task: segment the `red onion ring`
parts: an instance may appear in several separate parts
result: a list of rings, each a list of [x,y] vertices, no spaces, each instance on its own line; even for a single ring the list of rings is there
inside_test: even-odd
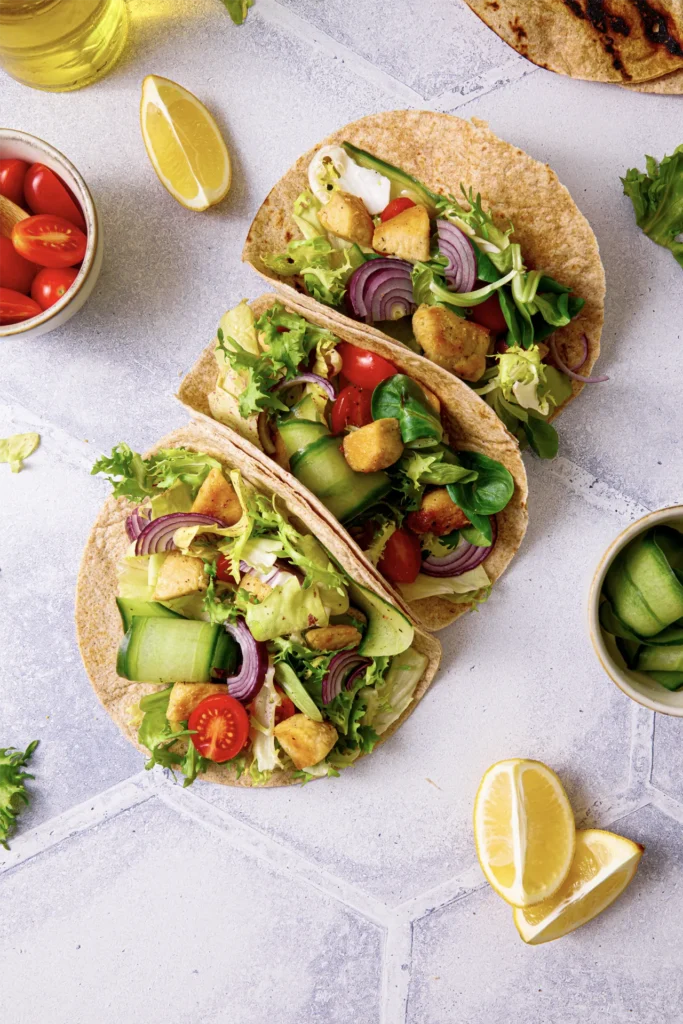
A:
[[[436,223],[438,236],[439,252],[449,259],[444,274],[449,289],[455,292],[468,292],[474,289],[477,278],[477,265],[474,247],[470,239],[455,225],[444,219],[437,219]]]
[[[354,669],[347,681],[347,688],[351,680],[355,677],[371,663],[371,659],[363,657],[354,651],[341,651],[332,657],[322,683],[322,698],[323,704],[329,704],[341,691],[346,673],[351,669]]]
[[[149,523],[142,531],[136,541],[135,555],[149,555],[165,552],[174,549],[173,535],[179,528],[200,525],[209,525],[223,527],[227,524],[215,517],[189,512],[191,513],[172,513],[158,518]]]
[[[559,355],[555,338],[551,337],[549,343],[549,347],[554,360],[561,371],[571,379],[583,384],[604,382],[610,379],[607,375],[600,376],[582,376],[577,373],[566,365]]]
[[[413,298],[412,277],[412,266],[408,261],[394,258],[380,258],[367,261],[355,270],[349,281],[348,294],[350,305],[355,316],[365,319],[368,324],[378,320],[393,319],[412,314],[416,308]]]
[[[331,401],[335,401],[336,395],[332,383],[321,376],[313,373],[305,372],[291,379],[279,381],[271,388],[271,392],[278,391],[296,384],[303,383],[315,383],[326,391]]]
[[[139,506],[126,518],[125,525],[126,532],[130,541],[136,541],[150,520],[151,509]]]
[[[495,516],[490,516],[492,531],[492,544],[487,547],[479,547],[468,542],[461,537],[457,546],[447,556],[429,556],[422,561],[421,572],[425,575],[435,578],[448,578],[461,575],[476,568],[488,557],[496,543],[497,533],[497,525]]]
[[[235,675],[226,677],[228,693],[237,700],[244,704],[248,704],[255,696],[262,687],[268,667],[268,654],[266,642],[258,641],[251,634],[243,618],[238,618],[234,624],[225,623],[225,629],[236,641],[241,649],[242,661],[239,671]]]

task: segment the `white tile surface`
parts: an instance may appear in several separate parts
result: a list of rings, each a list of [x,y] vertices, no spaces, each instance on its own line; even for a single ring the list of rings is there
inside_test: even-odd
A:
[[[635,709],[598,669],[585,632],[585,595],[594,564],[613,535],[646,509],[682,499],[680,368],[683,280],[673,258],[637,232],[618,177],[650,152],[660,157],[681,142],[680,98],[657,98],[564,79],[526,65],[455,0],[420,4],[331,0],[257,0],[244,27],[236,29],[216,0],[129,0],[135,22],[125,59],[108,79],[82,92],[59,96],[30,91],[3,77],[0,83],[0,122],[46,137],[77,164],[94,190],[106,235],[103,275],[89,303],[66,327],[34,342],[3,341],[0,381],[0,435],[35,428],[44,436],[41,448],[17,477],[0,465],[0,745],[40,740],[32,802],[9,854],[0,856],[3,920],[0,988],[17,1024],[107,1024],[108,1020],[238,1022],[403,1021],[419,1024],[590,1024],[601,1021],[675,1024],[679,1016],[676,950],[680,942],[682,724]],[[248,223],[266,192],[299,153],[335,127],[366,113],[403,106],[431,107],[486,118],[498,133],[554,166],[597,232],[609,282],[602,363],[612,380],[582,397],[560,421],[563,458],[551,466],[529,460],[531,525],[524,547],[487,606],[446,633],[443,672],[419,711],[379,754],[338,779],[288,791],[240,792],[198,784],[189,793],[142,772],[142,759],[104,715],[85,678],[73,639],[72,600],[80,550],[105,488],[87,474],[96,453],[122,439],[143,447],[184,420],[171,395],[226,306],[263,288],[238,260]],[[498,898],[481,887],[470,832],[471,799],[486,765],[511,753],[539,757],[560,770],[581,820],[610,824],[647,843],[648,853],[633,889],[604,919],[544,951],[523,948]],[[216,114],[234,153],[234,184],[227,202],[203,215],[185,212],[161,189],[146,159],[137,124],[140,82],[150,71],[176,79],[199,95]]]

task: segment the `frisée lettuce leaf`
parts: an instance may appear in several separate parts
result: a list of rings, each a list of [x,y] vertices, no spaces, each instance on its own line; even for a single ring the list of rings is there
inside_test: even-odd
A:
[[[683,268],[683,144],[678,146],[670,156],[665,156],[661,162],[650,156],[646,156],[646,174],[635,168],[628,169],[625,177],[621,179],[625,194],[631,199],[637,224],[649,238],[658,244],[670,250],[679,265]]]

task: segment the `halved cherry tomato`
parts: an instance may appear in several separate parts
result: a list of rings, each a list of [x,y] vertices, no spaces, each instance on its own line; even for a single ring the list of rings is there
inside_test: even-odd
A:
[[[242,750],[249,734],[249,720],[246,710],[237,700],[226,693],[212,695],[204,699],[192,712],[188,720],[188,729],[194,733],[191,737],[192,742],[201,755],[217,763],[228,761]]]
[[[342,359],[342,373],[346,379],[360,388],[366,388],[372,390],[384,380],[398,373],[397,368],[390,362],[374,352],[357,347],[346,342],[341,342],[337,347],[337,351]]]
[[[23,185],[26,202],[30,210],[35,214],[50,214],[62,217],[79,227],[82,231],[86,231],[86,224],[80,207],[73,197],[65,184],[51,169],[40,163],[35,163],[30,166],[26,174]]]
[[[493,294],[482,303],[472,308],[471,319],[475,322],[487,328],[497,334],[507,330],[507,324],[503,315],[497,295]]]
[[[30,292],[31,284],[39,269],[36,265],[23,258],[15,249],[10,239],[0,235],[0,286],[26,294]]]
[[[351,385],[347,385],[338,395],[332,407],[331,416],[331,427],[333,435],[340,434],[348,424],[359,428],[372,422],[371,404],[372,396],[372,391]]]
[[[48,214],[40,214],[17,222],[12,229],[12,242],[16,250],[25,258],[45,267],[57,268],[72,266],[82,261],[85,255],[87,244],[86,235],[76,226],[64,218]]]
[[[417,205],[407,197],[399,197],[390,201],[380,215],[381,222],[385,222],[393,218],[408,209]]]
[[[297,709],[293,702],[284,692],[280,687],[275,686],[275,690],[279,694],[281,701],[275,710],[275,721],[276,725],[297,713]]]
[[[235,582],[234,578],[232,575],[232,559],[225,555],[220,555],[216,564],[216,575],[218,579],[223,582]]]
[[[419,538],[407,529],[399,528],[390,536],[378,565],[379,571],[391,581],[399,583],[414,583],[419,573],[422,559],[421,554],[421,544]]]
[[[67,268],[42,268],[33,281],[31,288],[31,296],[44,310],[56,303],[69,289],[78,275],[78,269],[71,267]]]
[[[39,315],[42,311],[41,307],[31,298],[17,291],[0,286],[0,325],[8,325],[21,322]]]
[[[20,206],[24,206],[24,199],[23,184],[29,165],[24,161],[17,159],[2,159],[0,163],[0,194]]]

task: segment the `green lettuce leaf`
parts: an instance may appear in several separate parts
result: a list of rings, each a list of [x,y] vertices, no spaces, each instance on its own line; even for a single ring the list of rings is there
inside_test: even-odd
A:
[[[373,420],[388,417],[398,419],[403,443],[417,447],[440,442],[443,436],[443,429],[439,416],[430,405],[423,391],[417,383],[405,374],[395,374],[377,385],[372,394],[372,412]]]
[[[665,156],[660,163],[650,156],[646,156],[647,174],[633,168],[628,170],[622,181],[624,192],[632,201],[637,225],[655,242],[669,249],[678,263],[683,268],[683,187],[683,145],[679,145],[670,156]]]
[[[40,443],[40,436],[37,432],[11,435],[6,438],[0,438],[0,463],[9,463],[12,473],[18,473],[23,467],[23,462],[36,450]]]
[[[134,451],[124,442],[113,448],[110,456],[101,456],[90,471],[92,475],[103,474],[110,480],[115,497],[126,497],[133,500],[141,500],[171,488],[178,480],[188,486],[193,497],[212,468],[221,468],[220,463],[209,456],[180,448],[163,449],[146,459]]]
[[[255,0],[221,0],[235,25],[242,25],[246,19],[249,8],[253,6]]]
[[[28,805],[29,799],[25,784],[26,780],[33,779],[33,775],[22,770],[27,766],[29,761],[40,741],[32,741],[24,752],[11,747],[0,749],[0,843],[5,849],[9,849],[8,838],[16,826],[17,818],[22,805]]]

